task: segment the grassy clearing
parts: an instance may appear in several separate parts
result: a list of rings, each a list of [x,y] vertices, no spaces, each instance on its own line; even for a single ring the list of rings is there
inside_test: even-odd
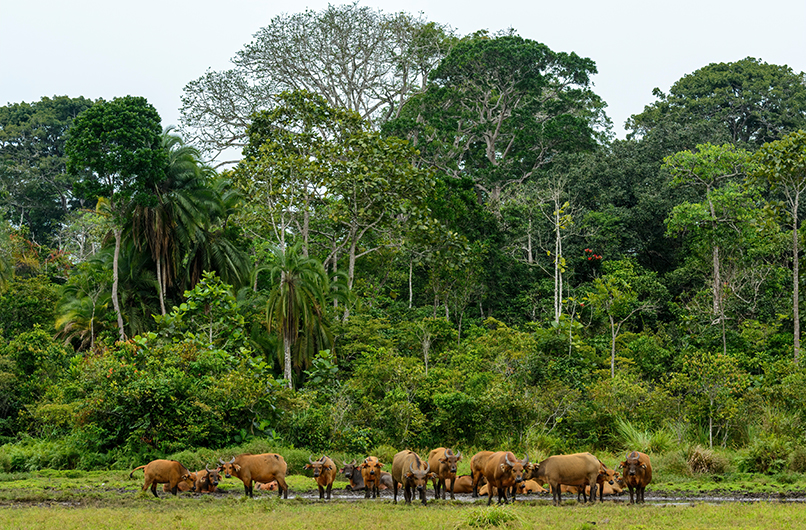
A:
[[[610,504],[591,506],[568,505],[558,508],[546,504],[520,503],[514,506],[492,507],[446,503],[429,503],[429,507],[394,505],[390,501],[310,503],[263,498],[253,500],[227,499],[221,501],[194,502],[191,498],[140,501],[137,505],[115,507],[101,506],[63,507],[57,504],[46,507],[0,507],[0,528],[57,530],[100,528],[112,530],[141,528],[145,527],[158,529],[173,528],[188,530],[222,527],[233,529],[276,528],[353,530],[357,528],[412,529],[542,528],[587,529],[599,528],[624,529],[739,529],[793,528],[802,526],[806,508],[790,504],[765,503],[709,505],[701,503],[672,506],[633,506]]]

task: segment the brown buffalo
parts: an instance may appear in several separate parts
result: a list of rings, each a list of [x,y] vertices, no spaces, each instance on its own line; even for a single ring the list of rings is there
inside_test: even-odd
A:
[[[472,497],[479,497],[479,489],[482,484],[484,477],[483,471],[487,461],[493,453],[492,451],[480,451],[473,456],[470,461],[472,481]]]
[[[440,490],[443,501],[446,497],[447,481],[456,479],[457,465],[462,458],[461,452],[454,454],[452,450],[440,447],[431,451],[428,457],[428,464],[434,471],[433,485],[435,490],[435,499],[440,499]],[[451,487],[450,494],[453,501],[455,498],[454,491]]]
[[[641,503],[645,502],[644,497],[646,486],[652,481],[652,469],[649,456],[643,453],[636,451],[626,454],[626,459],[618,466],[624,469],[623,482],[630,492],[630,503],[632,504],[636,502]],[[634,497],[634,489],[636,493]]]
[[[182,492],[195,491],[194,487],[196,479],[196,473],[190,473],[190,480],[193,484],[190,484],[186,481],[180,481],[177,487],[178,492]],[[163,492],[171,492],[171,488],[169,483],[163,483]]]
[[[505,451],[500,451],[493,454],[487,459],[483,474],[487,481],[488,485],[488,507],[491,503],[496,489],[498,496],[498,502],[508,503],[507,491],[512,490],[512,500],[514,501],[516,496],[515,487],[523,481],[524,477],[524,473],[529,471],[528,455],[521,461],[518,460],[513,453]]]
[[[463,475],[458,477],[454,480],[448,479],[446,486],[448,488],[452,491],[456,493],[460,493],[464,494],[468,493],[472,493],[473,489],[473,483],[471,475]]]
[[[323,455],[319,460],[313,461],[311,456],[309,456],[309,464],[304,465],[304,469],[312,469],[314,477],[318,487],[320,500],[324,498],[331,499],[331,489],[337,473],[336,467],[333,461],[328,457]]]
[[[578,453],[569,455],[557,455],[549,457],[533,467],[530,477],[536,480],[540,485],[549,483],[553,496],[554,505],[560,505],[562,498],[561,485],[575,485],[580,486],[591,485],[593,490],[592,499],[596,496],[596,488],[602,465],[596,457],[589,453]]]
[[[362,463],[359,467],[365,486],[365,498],[370,498],[370,491],[374,500],[379,493],[381,484],[383,464],[379,461],[377,457],[369,456]],[[391,474],[390,477],[390,486],[391,484]]]
[[[279,487],[278,494],[287,499],[288,487],[285,480],[287,465],[282,455],[271,453],[257,455],[243,454],[234,457],[228,462],[220,460],[226,478],[234,476],[242,480],[246,495],[253,497],[253,481],[268,482],[276,480]]]
[[[433,474],[430,470],[430,466],[425,462],[415,453],[408,450],[398,452],[394,457],[392,465],[392,474],[394,498],[394,503],[397,502],[398,483],[402,484],[404,491],[404,497],[407,504],[410,504],[416,490],[419,494],[423,505],[427,505],[426,495],[426,491],[428,480],[433,478]]]
[[[221,480],[219,468],[210,469],[205,463],[205,469],[196,472],[195,485],[195,491],[198,493],[214,493],[217,491],[217,487]]]
[[[154,496],[158,497],[156,490],[158,484],[169,484],[169,488],[172,494],[176,495],[179,488],[179,484],[183,482],[187,485],[187,489],[191,490],[195,487],[189,471],[186,467],[177,461],[173,460],[160,460],[153,460],[148,464],[133,469],[130,473],[130,478],[133,478],[133,472],[143,468],[145,481],[142,490],[144,491],[150,487]]]
[[[517,486],[517,493],[521,494],[544,493],[548,491],[541,486],[535,481],[533,480],[525,480]]]
[[[279,488],[276,480],[268,483],[255,482],[254,487],[260,490],[269,491],[275,491]]]

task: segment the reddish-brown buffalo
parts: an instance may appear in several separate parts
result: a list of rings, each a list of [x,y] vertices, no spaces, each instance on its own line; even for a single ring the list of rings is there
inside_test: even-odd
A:
[[[483,471],[487,461],[493,453],[492,451],[479,451],[472,457],[470,462],[472,481],[472,497],[479,497],[479,489],[482,484],[484,477]]]
[[[144,491],[150,487],[154,496],[158,497],[156,490],[158,484],[169,484],[169,488],[172,494],[176,495],[179,488],[179,484],[184,482],[189,490],[194,488],[194,484],[189,471],[186,467],[177,461],[173,460],[153,460],[148,464],[133,469],[130,473],[130,478],[133,478],[133,472],[143,468],[145,481],[142,490]]]
[[[278,494],[287,499],[288,487],[285,480],[287,465],[282,455],[271,453],[257,455],[243,454],[234,457],[228,462],[220,460],[226,478],[234,476],[242,480],[246,495],[253,497],[253,481],[268,482],[276,480],[279,486]]]
[[[451,481],[456,478],[457,464],[462,458],[461,452],[454,454],[451,449],[441,447],[430,451],[428,458],[428,464],[434,471],[433,485],[435,490],[435,499],[440,499],[440,490],[443,501],[446,497],[447,481]],[[452,481],[451,486],[450,492],[452,500],[455,499]]]
[[[619,467],[623,468],[624,472],[623,478],[623,482],[629,490],[631,504],[636,502],[641,503],[645,502],[644,497],[646,486],[652,481],[652,469],[649,456],[643,453],[636,451],[627,454],[625,461],[621,463]]]
[[[333,461],[328,457],[323,455],[321,458],[314,462],[309,455],[309,464],[304,465],[304,469],[312,469],[314,477],[318,487],[320,500],[324,498],[330,500],[332,486],[336,476],[337,470]]]
[[[445,486],[449,488],[456,493],[472,493],[473,489],[473,481],[471,475],[463,475],[458,477],[454,481],[449,479]]]
[[[392,465],[392,472],[394,499],[394,503],[396,503],[398,488],[398,483],[402,484],[404,491],[404,497],[407,504],[410,504],[415,490],[419,493],[423,506],[427,504],[426,495],[426,489],[428,480],[433,478],[433,474],[430,470],[430,466],[425,462],[415,453],[408,450],[398,452],[394,457]]]
[[[255,482],[254,487],[260,490],[269,491],[277,491],[278,487],[277,481],[272,481],[268,483]]]
[[[534,480],[524,480],[517,488],[517,493],[521,494],[544,493],[548,491],[541,486]]]
[[[371,492],[373,500],[379,493],[381,484],[383,463],[380,462],[377,457],[369,456],[362,463],[359,467],[365,486],[365,498],[369,498]]]
[[[529,470],[528,455],[520,462],[513,453],[505,451],[501,451],[492,454],[487,460],[484,469],[484,475],[488,484],[488,507],[491,503],[495,490],[497,490],[499,503],[508,503],[507,491],[512,490],[512,497],[514,502],[516,496],[515,489],[524,479],[524,472]]]

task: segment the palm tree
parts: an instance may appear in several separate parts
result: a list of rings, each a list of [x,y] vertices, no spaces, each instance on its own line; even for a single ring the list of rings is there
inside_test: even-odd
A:
[[[152,205],[137,204],[133,210],[130,225],[130,234],[138,250],[147,249],[155,265],[161,313],[166,315],[165,292],[177,276],[177,268],[186,248],[193,248],[195,235],[211,214],[221,210],[221,203],[214,191],[206,184],[211,170],[201,162],[199,150],[184,144],[180,137],[172,133],[174,127],[167,127],[161,136],[161,144],[167,155],[166,178],[154,187],[153,193],[155,200]]]
[[[237,209],[242,197],[231,185],[231,181],[224,177],[211,178],[211,187],[218,203],[218,208],[210,209],[204,222],[195,226],[195,231],[190,238],[191,244],[187,250],[186,259],[186,289],[192,289],[206,271],[215,271],[222,280],[238,289],[249,283],[252,266],[248,254],[237,244],[241,232],[240,228],[229,223],[229,218]]]
[[[309,353],[314,344],[324,347],[332,347],[333,337],[328,327],[326,309],[330,291],[329,279],[321,263],[313,258],[303,256],[299,244],[284,249],[278,247],[273,250],[274,260],[269,269],[274,286],[270,293],[267,304],[267,322],[269,331],[275,331],[282,336],[283,344],[284,376],[288,383],[289,388],[293,388],[292,375],[292,347],[301,339],[306,347],[297,351]]]

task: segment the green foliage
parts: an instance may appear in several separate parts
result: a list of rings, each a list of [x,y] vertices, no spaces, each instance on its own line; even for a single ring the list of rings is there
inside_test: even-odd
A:
[[[66,134],[77,115],[91,106],[93,102],[83,97],[73,98],[58,96],[53,98],[43,97],[38,102],[9,104],[0,108],[0,169],[0,186],[6,193],[0,194],[0,207],[7,211],[8,215],[28,227],[33,240],[50,244],[62,221],[72,208],[77,207],[71,194],[75,179],[66,174],[65,138]]]
[[[693,447],[689,448],[686,460],[689,472],[693,474],[722,474],[727,470],[728,464],[728,460],[712,449],[704,448],[698,445]]]
[[[0,333],[10,337],[29,331],[38,326],[48,329],[52,329],[54,323],[56,302],[58,298],[58,291],[55,285],[42,275],[29,278],[16,278],[6,284],[5,288],[0,291]]]
[[[70,396],[66,391],[64,399],[74,401],[76,430],[83,433],[88,450],[98,452],[120,447],[124,453],[138,453],[146,445],[159,455],[190,447],[218,447],[243,438],[242,432],[262,434],[275,424],[280,389],[265,365],[248,357],[235,357],[222,350],[201,349],[193,341],[160,345],[145,339],[139,339],[133,342],[119,344],[117,348],[83,359],[74,374],[77,380],[68,381],[65,387],[73,389]]]
[[[27,404],[33,404],[44,396],[50,390],[55,389],[67,366],[68,360],[72,354],[67,348],[53,341],[50,335],[38,326],[34,326],[32,330],[19,334],[13,339],[0,346],[0,357],[4,357],[11,361],[16,382],[15,386],[15,392],[22,403]]]
[[[743,472],[754,473],[775,474],[786,470],[789,464],[789,458],[792,447],[789,443],[782,439],[773,435],[763,435],[751,442],[751,444],[742,451],[737,459],[737,466],[739,470]]]
[[[244,329],[245,325],[244,317],[239,313],[235,298],[231,292],[232,286],[223,283],[215,272],[205,272],[202,278],[193,289],[184,293],[185,301],[165,316],[153,316],[159,326],[158,336],[163,340],[176,343],[183,342],[194,342],[203,347],[222,350],[232,353],[238,353],[246,344]]]
[[[766,63],[754,58],[748,57],[732,63],[712,63],[678,80],[666,95],[657,88],[652,92],[660,100],[646,107],[642,113],[631,117],[627,125],[637,134],[648,135],[669,124],[684,126],[695,131],[701,139],[713,142],[727,142],[757,146],[778,139],[781,134],[803,128],[806,123],[806,89],[803,84],[802,75],[795,72],[789,67]]]

